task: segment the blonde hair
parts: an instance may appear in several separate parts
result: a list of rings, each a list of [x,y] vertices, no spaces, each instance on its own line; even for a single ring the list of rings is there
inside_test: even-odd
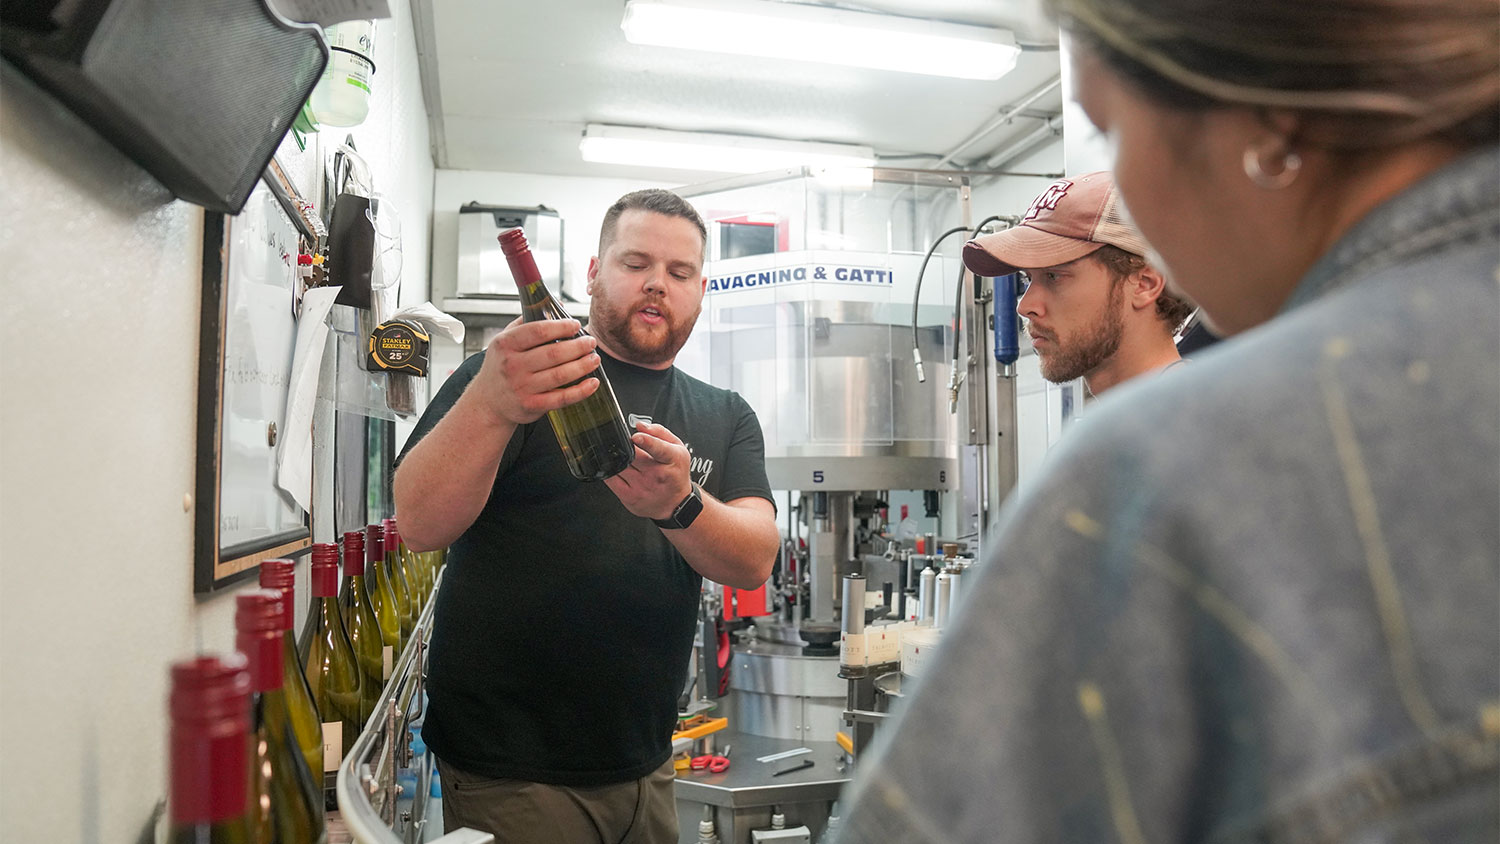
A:
[[[1108,64],[1169,105],[1192,108],[1232,105],[1297,110],[1310,118],[1305,139],[1341,148],[1370,148],[1441,135],[1468,146],[1500,140],[1500,9],[1493,0],[1048,0],[1063,27],[1080,38]]]

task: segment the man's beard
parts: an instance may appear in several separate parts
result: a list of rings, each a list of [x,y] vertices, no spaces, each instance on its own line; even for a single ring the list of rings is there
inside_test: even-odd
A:
[[[597,293],[591,298],[589,332],[603,338],[608,346],[617,350],[633,363],[646,366],[658,365],[673,360],[690,336],[701,310],[701,301],[687,319],[678,320],[661,299],[642,299],[622,307]],[[662,313],[665,329],[649,327],[635,322],[633,318],[638,311],[647,305],[655,307]]]
[[[1041,375],[1048,381],[1059,384],[1074,380],[1095,370],[1119,350],[1123,334],[1122,310],[1124,284],[1117,281],[1112,284],[1109,300],[1101,317],[1072,338],[1053,337],[1055,351],[1046,356],[1038,355]]]

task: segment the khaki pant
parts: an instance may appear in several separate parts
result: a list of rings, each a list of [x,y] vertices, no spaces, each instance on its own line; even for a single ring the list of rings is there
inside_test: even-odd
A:
[[[497,844],[676,844],[678,831],[673,784],[675,776],[671,761],[636,781],[581,789],[508,779],[495,779],[464,772],[438,759],[437,763],[442,781],[444,830],[450,831],[465,827],[493,833]]]

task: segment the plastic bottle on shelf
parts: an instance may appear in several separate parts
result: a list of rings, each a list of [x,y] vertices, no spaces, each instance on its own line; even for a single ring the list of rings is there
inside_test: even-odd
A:
[[[370,20],[353,20],[329,26],[324,30],[330,49],[330,59],[309,100],[313,115],[318,123],[328,126],[347,127],[361,124],[368,115],[372,80],[375,71],[374,54],[374,22]]]

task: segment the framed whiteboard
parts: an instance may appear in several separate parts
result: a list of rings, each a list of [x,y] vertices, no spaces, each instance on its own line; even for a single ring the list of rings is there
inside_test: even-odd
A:
[[[239,215],[204,212],[203,297],[200,343],[194,575],[194,592],[203,594],[254,576],[261,560],[295,555],[310,545],[310,533],[302,509],[276,485],[277,443],[283,431],[296,332],[296,303],[299,293],[297,259],[303,239],[311,249],[312,235],[297,210],[294,191],[274,161]]]

